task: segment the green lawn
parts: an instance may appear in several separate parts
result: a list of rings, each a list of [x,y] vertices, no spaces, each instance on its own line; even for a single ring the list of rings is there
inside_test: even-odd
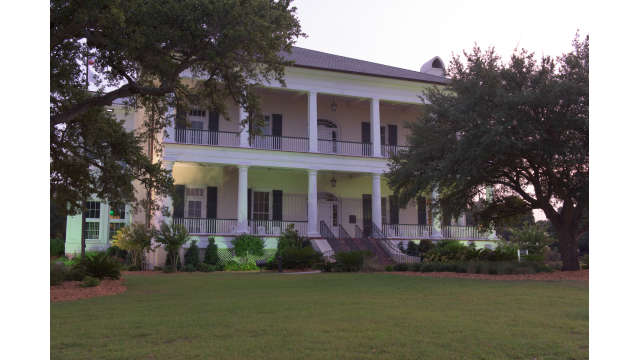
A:
[[[437,359],[588,359],[588,284],[584,282],[519,282],[413,277],[384,274],[323,274],[303,275],[206,273],[149,276],[131,275],[126,277],[128,291],[120,295],[51,304],[51,359]]]

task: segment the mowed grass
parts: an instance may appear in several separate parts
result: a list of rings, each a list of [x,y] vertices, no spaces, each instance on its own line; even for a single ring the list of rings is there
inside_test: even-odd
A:
[[[584,282],[521,282],[413,277],[379,273],[293,275],[249,273],[191,273],[193,274],[127,275],[126,280],[128,291],[120,295],[51,304],[51,359],[534,359],[588,359],[588,284]]]

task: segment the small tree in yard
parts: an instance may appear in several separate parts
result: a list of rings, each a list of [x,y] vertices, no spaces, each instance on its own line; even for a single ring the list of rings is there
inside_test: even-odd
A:
[[[209,237],[208,240],[209,242],[205,252],[204,261],[204,263],[210,265],[214,265],[214,266],[218,264],[219,260],[218,248],[215,242],[215,237]]]
[[[145,254],[151,249],[152,245],[151,241],[155,232],[153,228],[149,229],[143,224],[133,224],[121,228],[116,234],[112,240],[111,244],[123,250],[126,250],[131,256],[132,265],[144,270],[145,260]]]
[[[513,54],[508,64],[503,63],[492,48],[484,53],[476,46],[471,53],[464,53],[466,59],[454,58],[449,68],[450,83],[442,87],[431,87],[425,90],[424,112],[416,122],[410,124],[410,150],[399,154],[393,160],[386,178],[402,204],[417,196],[431,195],[436,190],[439,196],[431,200],[436,212],[458,214],[479,204],[474,218],[483,228],[498,227],[507,219],[541,209],[556,231],[564,270],[579,270],[577,238],[588,229],[589,181],[589,36],[582,41],[576,36],[573,51],[557,58],[543,57],[539,63],[525,50]]]
[[[183,225],[177,224],[168,225],[167,223],[163,223],[155,239],[161,244],[164,245],[164,248],[167,253],[167,258],[169,262],[169,265],[173,267],[176,272],[180,254],[179,253],[181,247],[189,241],[190,235],[186,228]]]
[[[197,241],[193,240],[190,246],[187,250],[184,256],[184,263],[186,267],[186,265],[190,265],[195,269],[196,269],[200,263],[199,248],[197,244]]]
[[[244,234],[239,236],[232,240],[232,243],[234,247],[234,251],[236,256],[243,258],[244,264],[248,264],[248,256],[264,256],[264,243],[262,239],[258,237],[253,236],[246,234]]]

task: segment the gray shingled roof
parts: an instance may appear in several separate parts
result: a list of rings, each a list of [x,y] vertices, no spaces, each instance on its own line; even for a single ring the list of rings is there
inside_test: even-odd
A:
[[[449,82],[447,78],[430,74],[395,67],[352,58],[345,57],[308,49],[297,47],[292,47],[291,53],[281,52],[284,58],[295,62],[295,66],[333,71],[353,73],[376,76],[399,79],[432,83],[445,84]]]

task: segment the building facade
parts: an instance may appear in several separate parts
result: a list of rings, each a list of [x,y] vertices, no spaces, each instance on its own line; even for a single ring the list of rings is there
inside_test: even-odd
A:
[[[441,58],[436,57],[425,63],[419,72],[298,48],[286,56],[296,64],[286,69],[284,88],[277,82],[263,84],[258,90],[265,123],[257,135],[250,135],[248,128],[240,123],[247,115],[242,107],[228,102],[229,118],[223,118],[209,108],[188,108],[186,124],[170,127],[163,143],[162,165],[173,173],[177,196],[161,200],[173,216],[156,215],[153,223],[170,222],[183,224],[203,248],[213,235],[220,248],[228,248],[231,239],[239,234],[248,233],[263,237],[268,248],[275,248],[279,234],[289,225],[313,240],[314,247],[325,254],[340,250],[340,240],[373,236],[392,241],[451,238],[478,242],[482,246],[491,244],[493,237],[467,225],[465,217],[443,222],[431,216],[426,198],[415,199],[402,209],[383,178],[391,156],[400,151],[408,151],[408,130],[404,125],[416,120],[422,110],[421,95],[425,87],[446,85]],[[100,225],[85,226],[88,249],[107,248],[112,230],[136,219],[127,206],[112,206],[95,200],[89,203],[100,209],[85,217],[86,225],[96,222]],[[79,232],[82,216],[68,218],[66,253],[79,252]],[[116,109],[116,115],[125,118],[125,125],[133,129],[142,121],[142,114]],[[163,255],[158,251],[150,262],[156,264],[163,263]],[[183,77],[196,81],[188,72]]]

